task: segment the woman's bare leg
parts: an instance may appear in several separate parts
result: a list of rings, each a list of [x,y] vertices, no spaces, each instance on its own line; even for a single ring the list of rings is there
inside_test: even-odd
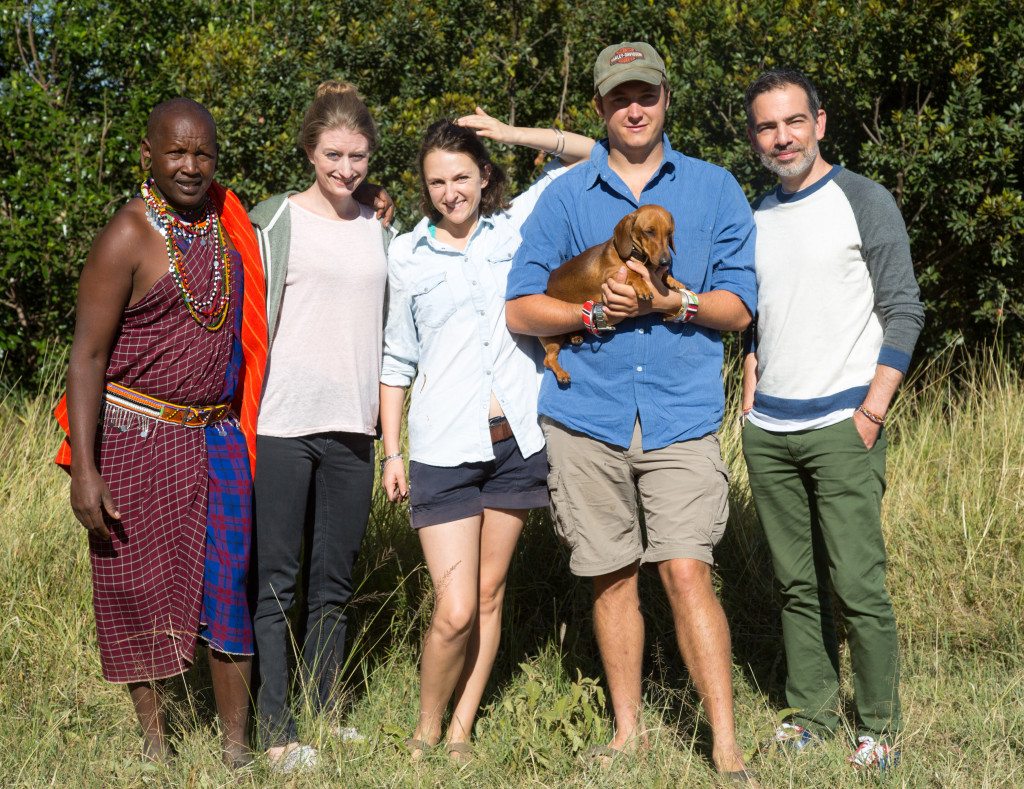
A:
[[[455,707],[448,731],[448,742],[464,742],[470,739],[475,718],[496,657],[500,639],[503,602],[508,569],[524,524],[528,510],[509,510],[485,509],[480,539],[478,610],[477,617],[468,642],[464,667],[454,690]]]
[[[478,516],[419,529],[419,536],[435,591],[435,604],[430,627],[424,641],[421,668],[420,711],[414,738],[432,744],[440,740],[443,715],[464,666],[468,642],[476,620],[482,516]]]

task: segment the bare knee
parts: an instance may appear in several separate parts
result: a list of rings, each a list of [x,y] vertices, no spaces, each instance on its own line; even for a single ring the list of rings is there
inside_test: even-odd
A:
[[[504,581],[499,584],[482,584],[479,593],[479,617],[481,620],[500,615],[504,596],[505,586]]]
[[[466,640],[476,620],[477,612],[476,601],[447,600],[436,608],[432,620],[431,627],[432,635],[448,642],[457,642]]]
[[[620,570],[593,578],[595,609],[604,606],[612,606],[619,608],[639,605],[638,583],[638,564],[633,564]]]
[[[710,566],[702,561],[694,559],[672,559],[660,563],[659,572],[667,593],[671,600],[681,600],[701,598],[713,593],[711,578]]]

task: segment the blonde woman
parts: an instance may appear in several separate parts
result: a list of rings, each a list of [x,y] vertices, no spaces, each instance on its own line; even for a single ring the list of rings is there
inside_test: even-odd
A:
[[[297,598],[296,585],[300,576],[306,581],[304,637],[299,664],[316,711],[331,712],[336,698],[334,687],[345,660],[346,608],[353,590],[352,575],[368,519],[373,481],[374,440],[378,416],[387,235],[373,209],[359,202],[371,156],[378,143],[377,130],[366,106],[353,85],[333,81],[320,84],[304,118],[298,141],[314,170],[314,181],[305,191],[275,195],[254,208],[250,215],[259,239],[266,277],[270,347],[257,431],[257,472],[255,480],[255,567],[257,594],[254,623],[261,684],[256,707],[260,734],[272,766],[286,772],[316,763],[317,753],[310,745],[300,745],[289,699],[289,652],[292,639],[287,614]]]

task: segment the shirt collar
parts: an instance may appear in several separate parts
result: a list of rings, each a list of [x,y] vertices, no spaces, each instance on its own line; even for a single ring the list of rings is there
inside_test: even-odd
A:
[[[413,248],[424,244],[436,250],[449,252],[453,249],[437,241],[433,234],[432,220],[428,217],[423,217],[411,231],[413,238]],[[465,253],[484,229],[494,228],[494,215],[481,216],[463,252]]]
[[[602,139],[592,149],[588,163],[590,170],[590,177],[586,188],[591,188],[602,181],[609,185],[622,184],[622,179],[609,165],[609,153],[610,147],[607,139]],[[648,181],[648,185],[664,177],[674,179],[684,156],[673,149],[666,134],[662,134],[663,158],[659,167]]]

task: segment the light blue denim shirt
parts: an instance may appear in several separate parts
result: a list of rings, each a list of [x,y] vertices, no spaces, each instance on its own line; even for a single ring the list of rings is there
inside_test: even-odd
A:
[[[428,219],[421,220],[412,232],[397,237],[389,247],[389,304],[384,336],[384,352],[381,382],[392,386],[413,386],[409,419],[409,458],[418,462],[445,467],[494,459],[488,424],[490,395],[493,391],[508,420],[522,454],[528,458],[545,446],[537,416],[537,396],[543,370],[541,348],[538,339],[509,333],[505,317],[505,290],[513,257],[521,241],[520,229],[546,186],[568,168],[554,166],[513,202],[510,209],[481,219],[462,252],[434,239]]]

